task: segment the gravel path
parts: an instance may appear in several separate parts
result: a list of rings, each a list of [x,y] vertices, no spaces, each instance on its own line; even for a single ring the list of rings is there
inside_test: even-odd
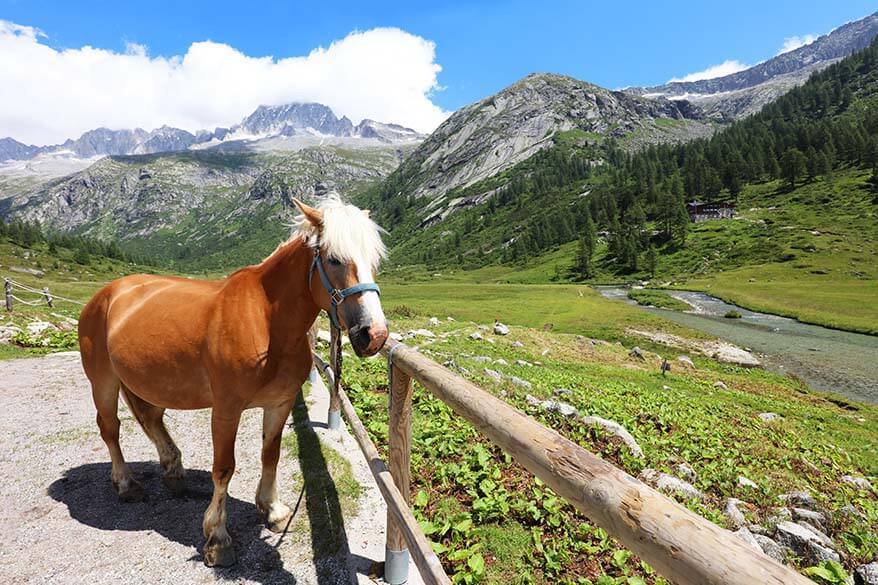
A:
[[[229,528],[235,542],[238,563],[229,569],[209,569],[201,561],[201,519],[213,488],[210,480],[211,454],[208,411],[167,411],[167,424],[183,454],[187,475],[186,497],[173,498],[162,484],[155,449],[122,405],[122,449],[149,496],[144,503],[120,504],[109,480],[109,456],[96,427],[90,389],[81,368],[78,353],[70,352],[40,358],[0,362],[0,526],[0,583],[167,583],[177,585],[192,583],[291,583],[324,585],[382,582],[369,575],[382,572],[377,562],[383,560],[386,509],[356,443],[347,431],[328,431],[325,426],[327,396],[324,388],[314,388],[309,399],[310,422],[296,431],[302,445],[302,432],[339,452],[351,463],[353,475],[363,488],[357,516],[343,519],[333,488],[316,494],[301,494],[294,485],[314,485],[301,479],[297,457],[282,456],[278,471],[280,498],[297,511],[286,534],[275,534],[264,528],[253,503],[260,467],[261,410],[245,411],[237,439],[237,469],[230,486],[228,508]],[[311,525],[307,514],[315,506],[337,518],[344,545],[320,551],[324,538],[313,538],[312,529],[319,534],[327,527]],[[409,583],[420,582],[412,567]],[[305,471],[326,474],[325,469]]]

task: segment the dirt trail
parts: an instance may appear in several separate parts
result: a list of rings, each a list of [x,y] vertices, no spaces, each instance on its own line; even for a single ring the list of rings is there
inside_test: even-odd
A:
[[[41,358],[0,362],[0,543],[0,583],[166,583],[177,585],[192,583],[291,583],[325,585],[382,582],[369,576],[383,558],[385,507],[356,443],[349,433],[326,430],[326,390],[316,387],[309,398],[309,420],[295,430],[301,445],[303,434],[334,449],[351,462],[353,475],[363,488],[356,517],[343,518],[333,489],[313,494],[301,494],[293,485],[309,485],[307,474],[328,472],[306,469],[306,481],[293,481],[301,477],[297,458],[283,455],[278,470],[280,498],[297,511],[288,533],[276,534],[265,529],[252,502],[260,472],[261,410],[250,410],[243,415],[236,446],[237,469],[230,486],[228,508],[229,528],[235,542],[238,564],[228,569],[209,569],[201,561],[201,517],[213,491],[210,478],[211,454],[208,411],[167,411],[167,425],[182,451],[187,474],[187,494],[174,499],[162,484],[155,449],[122,405],[122,449],[149,496],[144,503],[120,504],[109,481],[109,458],[94,421],[94,408],[77,353],[62,353]],[[328,528],[311,523],[307,511],[317,504],[337,519],[344,544],[331,550],[319,550],[324,540],[311,534]],[[410,583],[420,581],[412,568]]]

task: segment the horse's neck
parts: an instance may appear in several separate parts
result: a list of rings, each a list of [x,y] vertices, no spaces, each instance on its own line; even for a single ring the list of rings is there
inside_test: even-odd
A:
[[[297,238],[281,246],[259,266],[260,281],[268,299],[274,309],[279,313],[278,317],[286,318],[299,317],[308,328],[320,310],[313,300],[309,286],[310,265],[313,258],[313,252],[301,239]]]

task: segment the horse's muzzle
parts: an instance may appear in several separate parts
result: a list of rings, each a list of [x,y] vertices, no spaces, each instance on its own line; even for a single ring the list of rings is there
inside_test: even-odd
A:
[[[385,323],[380,323],[367,326],[354,326],[349,331],[349,337],[355,353],[360,357],[366,357],[374,355],[382,348],[388,337],[388,331]]]

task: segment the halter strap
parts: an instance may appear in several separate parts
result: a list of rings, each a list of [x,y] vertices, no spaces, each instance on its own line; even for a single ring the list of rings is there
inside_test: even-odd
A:
[[[358,283],[350,287],[343,289],[338,289],[333,286],[325,270],[320,254],[320,243],[318,239],[315,249],[315,254],[309,272],[309,289],[313,278],[313,274],[316,267],[321,280],[324,287],[330,296],[331,304],[329,315],[332,326],[340,330],[341,329],[337,314],[337,308],[346,298],[355,294],[366,292],[373,291],[380,295],[380,287],[375,283]]]

